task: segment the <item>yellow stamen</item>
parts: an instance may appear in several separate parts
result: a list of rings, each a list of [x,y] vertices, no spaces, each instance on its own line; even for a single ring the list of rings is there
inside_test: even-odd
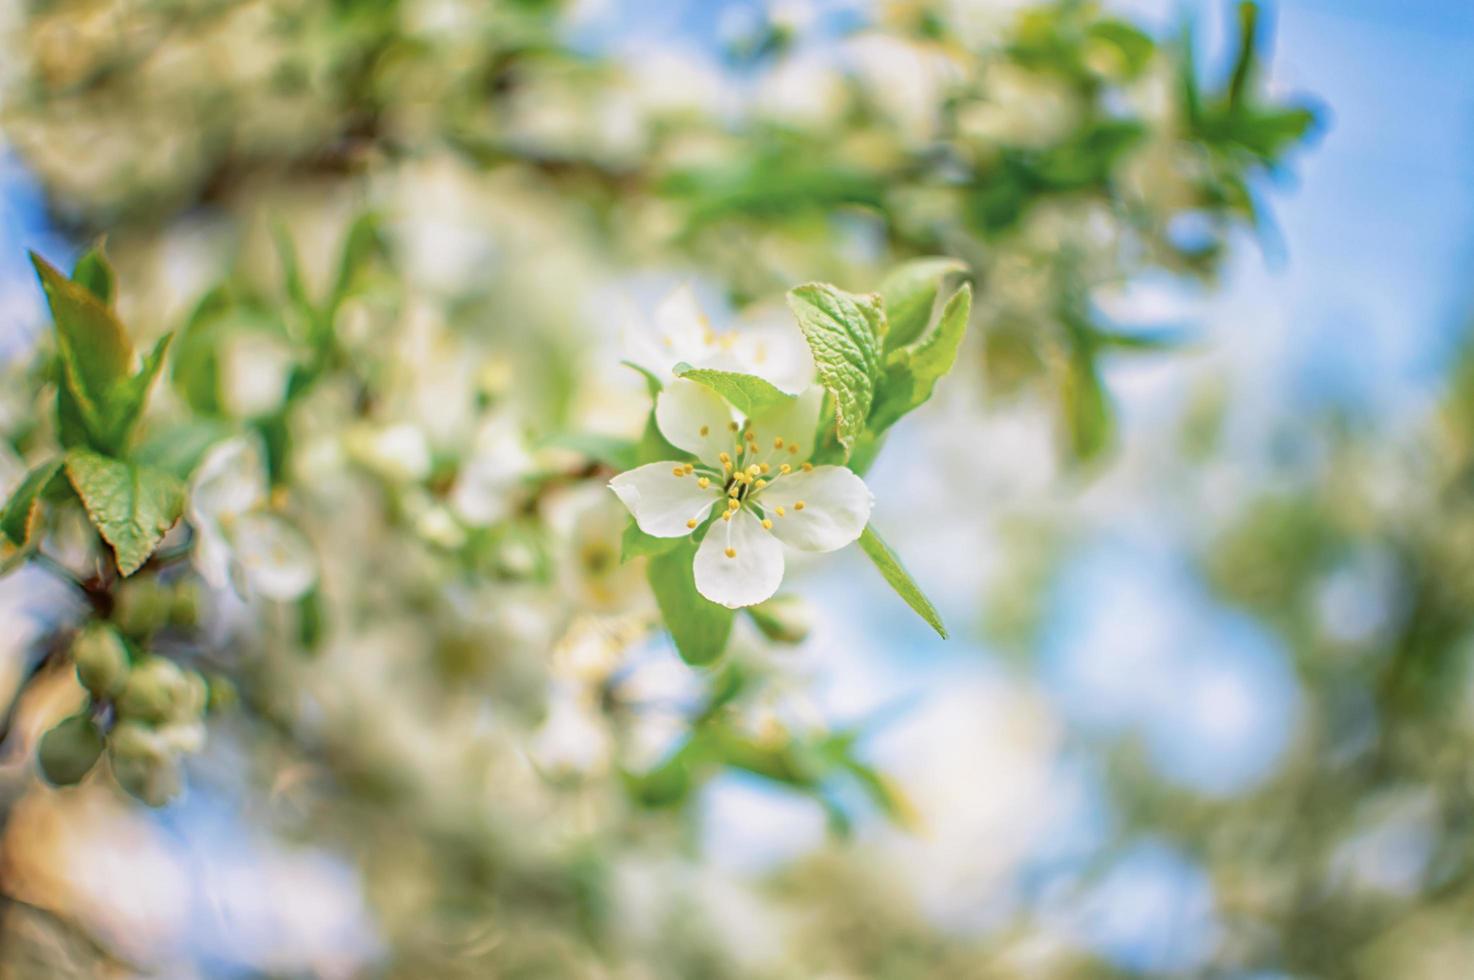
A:
[[[685,474],[688,475],[692,474],[694,471],[694,464],[686,463],[683,468]]]
[[[719,453],[719,459],[723,464],[730,463],[731,459],[730,455],[726,451]]]
[[[786,515],[785,507],[779,506],[775,508],[775,512],[778,517],[782,517]]]
[[[764,519],[762,522],[762,526],[766,529],[771,529],[773,525],[772,519]]]
[[[680,477],[685,475],[686,471],[683,466],[677,466],[673,467],[673,475]]]
[[[779,470],[780,474],[786,474],[790,473],[792,468],[789,464],[785,463],[781,464]]]
[[[727,492],[730,498],[736,498],[740,492],[740,485],[735,484],[727,490]]]
[[[735,558],[736,552],[734,548],[729,547],[725,549],[725,553],[726,557],[731,558]]]
[[[760,466],[756,464],[752,464],[747,469],[747,474],[751,477],[756,477],[762,472]]]
[[[806,462],[802,464],[802,468],[804,472],[812,472],[813,468],[813,463]]]
[[[697,482],[700,488],[705,489],[710,486],[710,479],[706,477],[700,477]]]
[[[763,479],[759,479],[755,482],[754,487],[756,490],[760,490],[767,486],[769,481]]]
[[[734,497],[728,499],[727,507],[731,510],[735,510],[739,508],[740,504],[738,500]]]
[[[699,434],[703,437],[709,436],[709,426],[702,426],[699,431]]]
[[[775,449],[782,449],[784,446],[784,440],[780,437],[775,437],[773,445]]]
[[[767,463],[761,463],[760,466],[760,473],[766,474],[770,472],[770,465]]]
[[[799,444],[790,444],[788,447],[788,451],[792,454],[797,454],[800,450]]]
[[[737,432],[739,429],[738,423],[735,421],[730,421],[728,427],[731,432]]]
[[[802,511],[805,507],[805,502],[801,500],[795,502],[794,507],[795,511]]]
[[[686,522],[687,529],[693,529],[697,527],[698,522],[694,519],[691,519]]]
[[[733,511],[728,511],[723,513],[722,518],[723,521],[730,521],[732,516]]]

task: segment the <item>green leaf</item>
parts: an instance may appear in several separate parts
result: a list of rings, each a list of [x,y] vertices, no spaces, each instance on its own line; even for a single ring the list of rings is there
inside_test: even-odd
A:
[[[935,608],[916,584],[902,565],[898,557],[871,527],[867,525],[858,543],[886,580],[902,599],[945,640],[948,634]]]
[[[82,501],[92,524],[113,549],[120,573],[126,577],[141,567],[182,513],[185,494],[180,481],[164,472],[115,459],[77,448],[66,456],[66,473]]]
[[[232,305],[230,294],[224,286],[218,286],[205,294],[192,310],[175,343],[171,372],[172,385],[190,407],[200,414],[222,414],[219,380],[219,364],[221,339],[217,324]]]
[[[619,471],[628,470],[638,465],[638,443],[624,438],[597,433],[571,432],[551,435],[541,442],[543,446],[568,450],[579,454],[595,462]]]
[[[39,504],[42,493],[56,475],[63,462],[60,457],[40,464],[31,469],[0,512],[0,532],[18,548],[25,548],[29,546],[39,512]]]
[[[623,533],[621,544],[621,564],[637,557],[659,555],[670,551],[677,547],[683,539],[679,537],[671,538],[658,538],[641,531],[636,523],[632,519]]]
[[[959,260],[946,257],[926,257],[907,262],[892,270],[882,281],[879,291],[883,299],[888,329],[884,341],[884,350],[888,352],[910,343],[922,335],[929,324],[935,300],[944,279],[950,275],[967,271],[967,266]]]
[[[130,459],[137,463],[166,472],[182,480],[188,479],[210,448],[231,435],[237,430],[228,423],[210,419],[194,419],[151,430],[149,435],[131,452]]]
[[[102,434],[104,447],[116,451],[125,446],[142,413],[152,386],[161,369],[173,335],[167,334],[159,340],[145,357],[138,372],[118,383],[109,394],[107,413]]]
[[[352,291],[363,270],[374,256],[383,253],[384,245],[379,229],[379,217],[371,212],[363,212],[355,218],[345,238],[336,279],[333,289],[331,304],[334,311]]]
[[[109,426],[108,412],[110,395],[115,385],[127,378],[132,354],[131,345],[121,325],[110,310],[85,286],[71,281],[33,251],[31,256],[46,295],[55,323],[64,381],[74,399],[77,417],[94,440],[101,441],[101,435]]]
[[[41,773],[54,786],[71,786],[77,784],[91,771],[101,754],[104,746],[103,737],[88,714],[84,712],[66,718],[48,731],[40,740],[37,759]]]
[[[647,570],[647,577],[666,625],[682,658],[691,665],[706,665],[717,659],[725,648],[734,620],[734,611],[711,601],[700,595],[695,586],[693,566],[696,544],[691,538],[681,538],[678,545],[670,551],[650,557]]]
[[[1077,350],[1071,357],[1059,385],[1063,420],[1073,456],[1080,461],[1088,461],[1100,455],[1110,444],[1113,433],[1113,417],[1093,355],[1090,351]]]
[[[648,369],[630,360],[621,360],[620,364],[630,368],[642,375],[646,382],[649,395],[653,400],[663,389],[663,383],[657,375]]]
[[[737,372],[693,367],[684,363],[676,364],[674,373],[679,377],[699,383],[718,393],[740,412],[750,417],[795,400],[795,396],[783,391],[762,378]]]
[[[71,279],[84,287],[106,306],[112,306],[116,293],[116,274],[109,261],[104,254],[102,242],[100,241],[81,255],[74,267]]]
[[[646,426],[637,447],[636,463],[641,464],[669,460],[684,460],[690,458],[690,454],[669,443],[660,431],[653,410],[647,416]]]
[[[834,396],[838,440],[847,454],[863,431],[870,411],[881,370],[881,345],[885,331],[885,318],[877,297],[849,294],[829,284],[814,283],[797,287],[788,293],[788,300],[813,355],[820,381]]]
[[[949,373],[955,363],[968,322],[971,308],[971,286],[966,283],[948,299],[935,330],[922,339],[891,353],[887,363],[886,374],[868,424],[870,434],[879,435],[903,416],[929,400],[939,379]]]

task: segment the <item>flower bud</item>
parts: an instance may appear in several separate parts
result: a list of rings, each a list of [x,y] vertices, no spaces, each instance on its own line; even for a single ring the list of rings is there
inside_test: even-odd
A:
[[[172,591],[169,618],[170,624],[178,627],[191,628],[197,626],[199,622],[200,598],[198,585],[194,581],[184,580],[175,585]]]
[[[114,698],[121,694],[127,682],[129,671],[129,656],[123,641],[113,627],[96,622],[80,632],[72,644],[71,653],[80,683],[96,698]]]
[[[126,722],[118,726],[109,742],[109,754],[114,777],[121,788],[140,801],[152,807],[163,806],[176,796],[182,788],[181,770],[178,761],[166,752],[155,733],[136,723]]]
[[[65,719],[43,735],[38,748],[38,760],[40,771],[49,782],[57,786],[70,786],[80,782],[94,766],[103,749],[103,739],[89,715],[84,712]]]
[[[168,720],[187,703],[190,696],[190,684],[181,670],[171,661],[163,657],[149,656],[136,664],[117,703],[117,710],[121,718],[157,724]]]
[[[806,639],[812,628],[812,613],[806,601],[799,596],[789,595],[780,595],[755,606],[748,607],[747,611],[755,624],[771,641],[787,644],[798,644]]]
[[[239,701],[239,694],[234,684],[228,677],[217,673],[210,676],[207,680],[207,710],[211,713],[218,713],[228,711],[235,707]]]
[[[119,629],[129,637],[145,637],[168,624],[171,612],[172,598],[169,592],[156,578],[147,577],[126,580],[120,588],[113,617]]]

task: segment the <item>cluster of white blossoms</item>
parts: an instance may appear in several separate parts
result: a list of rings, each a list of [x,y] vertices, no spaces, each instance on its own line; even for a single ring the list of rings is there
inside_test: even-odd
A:
[[[694,456],[697,461],[669,460],[641,465],[614,478],[609,486],[630,511],[641,531],[654,537],[669,538],[693,535],[701,538],[694,559],[695,588],[707,599],[733,609],[758,604],[776,594],[785,568],[783,544],[811,553],[834,551],[856,540],[867,526],[874,498],[862,480],[845,466],[811,464],[824,390],[814,385],[760,413],[747,418],[719,394],[699,383],[679,378],[667,383],[656,399],[654,421],[668,443]],[[760,376],[753,359],[734,359],[730,367]],[[722,345],[718,334],[714,347],[728,351],[739,349],[736,344]]]

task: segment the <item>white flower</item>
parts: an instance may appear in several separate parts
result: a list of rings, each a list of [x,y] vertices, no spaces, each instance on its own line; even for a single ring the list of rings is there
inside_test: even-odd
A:
[[[680,287],[663,300],[654,313],[654,330],[632,330],[628,338],[631,360],[664,381],[677,363],[684,362],[694,367],[717,369],[761,376],[786,392],[800,392],[813,379],[814,365],[807,347],[796,331],[775,321],[772,325],[756,324],[741,330],[717,331],[700,307],[689,285]]]
[[[784,568],[783,543],[811,553],[836,550],[857,539],[868,522],[873,497],[861,479],[845,467],[809,464],[822,394],[816,386],[770,412],[745,420],[718,394],[692,381],[676,380],[658,396],[655,411],[657,425],[668,442],[698,457],[698,464],[670,461],[647,464],[619,475],[609,484],[645,533],[657,537],[676,537],[694,533],[715,512],[721,515],[708,528],[694,559],[695,584],[702,596],[731,608],[753,605],[771,597],[779,588]]]
[[[250,589],[270,599],[285,601],[296,599],[310,590],[317,580],[316,558],[308,542],[294,526],[264,510],[268,495],[260,448],[256,439],[239,437],[220,443],[208,453],[194,475],[190,489],[188,518],[196,534],[194,562],[202,578],[212,587],[220,590],[242,578]]]
[[[518,489],[524,479],[534,468],[534,461],[518,428],[505,418],[495,417],[486,421],[477,433],[471,454],[460,469],[450,496],[451,507],[466,524],[475,527],[485,526],[505,518],[510,511]]]

